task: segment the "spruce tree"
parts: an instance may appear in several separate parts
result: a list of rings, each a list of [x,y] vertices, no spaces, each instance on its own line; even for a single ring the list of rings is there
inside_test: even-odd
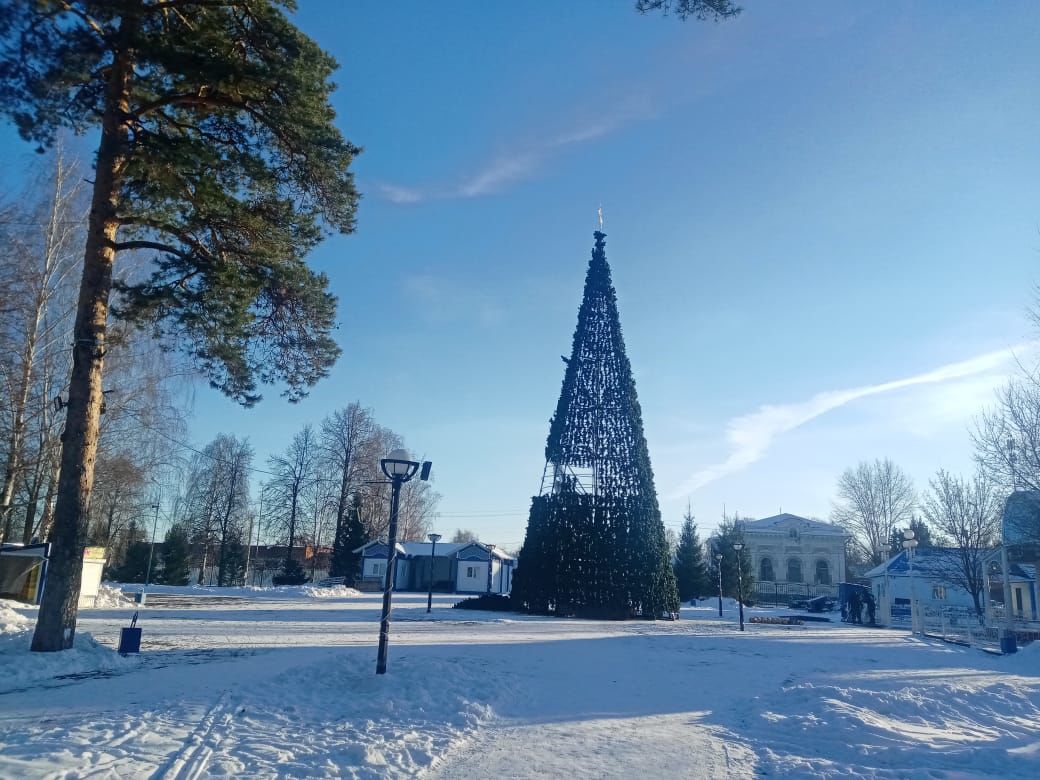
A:
[[[168,585],[188,585],[190,574],[190,548],[187,530],[183,525],[173,524],[167,532],[164,539],[162,556],[163,566],[161,581]]]
[[[683,519],[683,523],[676,552],[674,567],[680,600],[684,602],[696,597],[710,593],[710,585],[702,547],[692,513],[688,508]]]
[[[678,594],[659,509],[635,386],[621,331],[615,294],[605,253],[605,234],[597,230],[574,338],[555,415],[551,419],[546,448],[546,463],[541,494],[533,499],[524,543],[519,557],[512,595],[523,608],[535,612],[617,618],[639,615],[650,618],[679,609]]]
[[[353,583],[358,574],[361,560],[361,555],[353,552],[367,542],[367,533],[360,516],[360,497],[355,494],[352,503],[344,514],[343,521],[337,527],[331,555],[329,575],[333,577],[345,577],[348,582]]]
[[[142,541],[136,541],[128,545],[123,563],[112,573],[117,581],[125,583],[143,583],[146,578],[148,567],[150,551],[150,543]]]
[[[218,554],[218,564],[223,574],[223,579],[218,581],[218,585],[231,586],[241,585],[244,581],[246,557],[246,549],[239,529],[233,528],[228,534],[224,544],[222,545]]]
[[[246,406],[259,400],[258,384],[278,383],[292,401],[327,374],[339,351],[332,337],[336,305],[325,276],[309,270],[303,259],[328,231],[352,232],[358,196],[348,169],[358,150],[336,130],[330,98],[335,61],[289,21],[293,0],[0,0],[0,112],[12,119],[23,138],[45,149],[63,129],[98,132],[92,198],[77,309],[48,580],[32,645],[34,651],[55,651],[72,647],[102,402],[103,370],[111,294],[118,291],[114,314],[153,329],[164,345],[182,346],[213,385]],[[129,275],[116,262],[129,251],[153,255],[151,273]]]

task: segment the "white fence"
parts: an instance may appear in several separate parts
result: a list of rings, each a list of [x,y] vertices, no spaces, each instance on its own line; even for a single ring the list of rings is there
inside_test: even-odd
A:
[[[273,585],[272,579],[281,569],[281,564],[272,564],[268,566],[262,563],[258,566],[250,565],[245,583],[240,581],[231,584],[236,585],[244,585],[259,587],[268,587]],[[329,577],[329,568],[316,568],[313,573],[309,566],[303,566],[303,572],[314,583]],[[201,584],[205,586],[215,586],[217,582],[218,568],[214,567],[206,567]],[[190,572],[189,585],[199,584],[199,567],[193,567]]]
[[[999,609],[988,615],[985,620],[980,620],[974,609],[967,607],[925,607],[920,610],[921,629],[924,634],[958,644],[1000,652],[1000,637],[1003,615]],[[1018,620],[1013,625],[1020,644],[1040,638],[1040,624]],[[891,625],[911,629],[909,609],[893,609]]]

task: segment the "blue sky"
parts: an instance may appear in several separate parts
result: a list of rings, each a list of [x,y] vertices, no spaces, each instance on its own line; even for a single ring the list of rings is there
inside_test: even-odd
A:
[[[1029,360],[1035,335],[1026,320],[1040,244],[1039,6],[1035,3],[965,4],[747,3],[740,18],[719,25],[636,15],[632,0],[509,3],[308,2],[297,23],[341,62],[335,103],[345,135],[365,149],[355,168],[364,197],[356,235],[330,239],[313,256],[339,296],[343,356],[331,375],[300,405],[288,406],[272,391],[259,407],[247,411],[200,387],[190,438],[202,443],[221,430],[250,435],[262,463],[300,427],[357,398],[433,463],[445,534],[462,525],[503,546],[517,547],[523,538],[528,502],[540,483],[545,441],[574,327],[599,204],[605,209],[607,246],[666,524],[677,526],[688,499],[704,530],[715,526],[723,507],[756,517],[783,511],[827,517],[839,472],[861,459],[890,456],[923,485],[936,469],[970,470],[969,422],[1014,367],[1013,355]]]

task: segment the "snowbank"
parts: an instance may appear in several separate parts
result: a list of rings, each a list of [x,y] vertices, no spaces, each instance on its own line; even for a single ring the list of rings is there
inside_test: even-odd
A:
[[[134,602],[130,599],[126,597],[122,591],[107,584],[101,584],[95,602],[95,608],[104,609],[131,608],[135,606]]]
[[[301,595],[313,598],[344,598],[362,596],[361,592],[353,588],[341,585],[326,587],[311,585],[300,586],[299,591]]]
[[[27,630],[30,624],[30,620],[14,610],[11,606],[15,603],[5,600],[0,600],[0,637],[11,635],[19,634]]]
[[[0,694],[45,684],[50,680],[74,677],[106,676],[117,670],[131,668],[137,663],[137,659],[121,657],[111,649],[97,643],[89,633],[77,632],[73,649],[56,653],[30,653],[30,647],[34,623],[10,607],[11,602],[0,601],[0,669],[4,670],[0,678]]]
[[[146,591],[150,594],[163,594],[193,596],[217,596],[244,599],[297,599],[301,597],[310,598],[351,598],[363,595],[360,591],[343,585],[324,587],[313,584],[269,587],[245,586],[225,587],[190,585],[179,586],[152,584],[146,586],[140,583],[123,583],[109,582],[102,585],[105,590],[127,593],[135,593]]]

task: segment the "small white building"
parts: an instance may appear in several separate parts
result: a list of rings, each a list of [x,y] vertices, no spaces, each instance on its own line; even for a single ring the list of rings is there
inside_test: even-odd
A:
[[[905,550],[866,573],[878,605],[878,621],[883,625],[890,625],[891,619],[909,618],[911,601],[916,600],[920,609],[940,611],[944,606],[975,610],[973,597],[963,586],[954,583],[962,578],[959,574],[962,566],[957,548],[918,548],[913,556],[912,570]],[[1037,620],[1037,586],[1035,568],[1023,564],[1012,563],[1010,568],[1013,612],[1017,619]],[[1003,581],[999,567],[1000,549],[987,553],[982,560],[987,569],[986,586],[980,594],[981,605],[988,618],[992,619],[994,601],[1003,606]]]
[[[844,581],[846,577],[845,556],[846,531],[839,526],[786,513],[753,521],[741,521],[740,526],[752,564],[759,598],[766,600],[774,598],[787,599],[821,595],[836,595],[836,583]]]
[[[464,543],[442,543],[402,542],[397,544],[397,563],[394,589],[401,591],[425,591],[431,586],[431,573],[433,590],[440,592],[505,594],[510,592],[516,560],[495,546],[478,542]],[[386,577],[388,545],[382,541],[372,541],[354,551],[362,554],[360,588],[380,589]]]
[[[911,614],[911,603],[915,600],[921,610],[938,610],[944,607],[975,608],[972,596],[967,590],[952,583],[952,572],[956,572],[960,565],[956,550],[945,548],[918,548],[913,555],[912,567],[906,550],[865,573],[877,603],[877,622],[883,625],[890,625],[893,619],[909,619]]]

